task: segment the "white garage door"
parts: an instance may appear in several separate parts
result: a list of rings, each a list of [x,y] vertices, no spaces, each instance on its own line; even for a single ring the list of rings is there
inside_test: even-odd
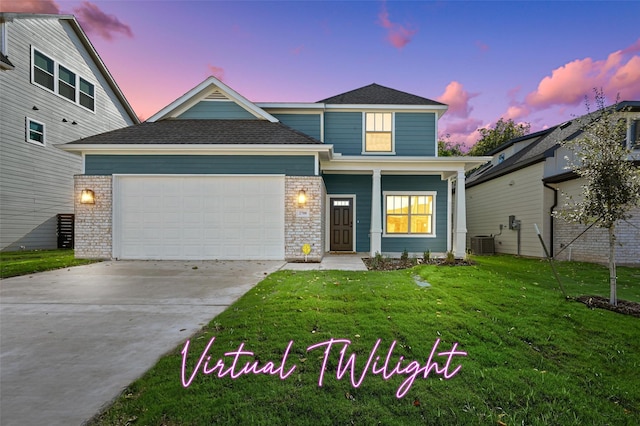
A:
[[[284,176],[117,176],[114,185],[114,257],[122,259],[162,259],[167,260],[212,259],[235,260],[242,259],[265,260],[271,259],[278,260],[284,259]]]

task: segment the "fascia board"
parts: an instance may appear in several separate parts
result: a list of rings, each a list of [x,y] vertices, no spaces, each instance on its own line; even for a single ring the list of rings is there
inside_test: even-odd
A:
[[[296,155],[314,153],[321,153],[328,157],[334,146],[330,145],[309,145],[271,144],[267,145],[249,144],[166,144],[66,144],[56,146],[64,151],[88,154],[120,154],[131,155],[150,154],[154,155],[197,154],[210,154],[214,153],[233,154]]]
[[[363,171],[375,169],[379,169],[383,172],[389,172],[396,171],[400,172],[407,171],[424,172],[467,171],[485,163],[491,159],[491,157],[399,157],[375,159],[368,157],[361,157],[351,156],[347,157],[341,156],[332,158],[331,160],[322,164],[323,171],[347,171],[352,170]]]
[[[279,120],[259,107],[213,76],[211,76],[152,116],[146,121],[154,122],[164,118],[175,117],[205,97],[216,88],[220,90],[226,96],[237,103],[256,117],[267,120],[271,122],[278,122]]]
[[[262,102],[260,103],[256,103],[255,105],[261,108],[268,109],[279,109],[302,110],[309,110],[307,109],[316,110],[323,110],[325,107],[325,105],[321,103],[268,103]]]

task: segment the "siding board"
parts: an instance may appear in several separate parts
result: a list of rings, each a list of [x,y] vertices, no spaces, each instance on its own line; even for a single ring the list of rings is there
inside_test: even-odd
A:
[[[435,156],[436,150],[436,144],[435,125],[436,115],[433,113],[395,113],[395,151],[397,155],[408,156]]]
[[[347,155],[362,155],[362,113],[358,112],[325,112],[324,119],[325,132],[324,137],[324,142],[328,144],[333,144],[335,152]]]
[[[321,139],[321,116],[318,114],[271,114],[284,124],[292,128],[319,140]]]
[[[137,174],[284,174],[290,176],[313,176],[315,171],[315,158],[311,156],[275,156],[247,155],[238,156],[230,155],[124,155],[87,155],[85,159],[85,175]]]
[[[55,218],[58,213],[73,213],[73,175],[82,172],[81,156],[59,150],[56,145],[133,124],[131,120],[68,22],[54,18],[18,17],[6,23],[8,52],[15,69],[0,73],[0,179],[0,250],[14,250],[24,246],[29,249],[56,247]],[[95,114],[31,82],[31,45],[95,85]],[[45,146],[38,146],[25,141],[25,120],[27,116],[45,125]]]

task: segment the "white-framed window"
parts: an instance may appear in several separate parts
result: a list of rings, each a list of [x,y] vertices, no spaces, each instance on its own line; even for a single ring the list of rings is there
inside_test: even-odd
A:
[[[366,112],[364,115],[365,123],[364,130],[364,152],[369,153],[393,153],[393,113],[389,112]]]
[[[435,208],[436,192],[432,191],[406,192],[392,191],[384,191],[384,207],[385,211],[384,230],[385,236],[400,236],[435,237]]]
[[[74,103],[95,113],[95,85],[69,68],[57,62],[37,49],[32,46],[32,83],[44,88]]]
[[[25,128],[26,141],[39,145],[44,146],[45,144],[45,125],[42,123],[27,117],[26,120],[26,130]]]

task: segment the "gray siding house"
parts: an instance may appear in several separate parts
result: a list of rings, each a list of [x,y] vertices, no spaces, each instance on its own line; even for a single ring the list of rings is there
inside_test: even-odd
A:
[[[82,159],[80,155],[59,150],[58,145],[92,135],[138,123],[138,119],[74,16],[0,13],[0,250],[57,248],[57,215],[74,213],[74,175],[82,172]]]
[[[451,251],[463,257],[466,247],[466,217],[464,197],[465,172],[487,161],[488,157],[437,157],[437,122],[448,106],[423,97],[373,84],[313,103],[253,103],[212,76],[141,124],[70,142],[62,149],[82,154],[84,161],[83,174],[76,177],[76,200],[82,191],[91,191],[95,198],[87,203],[76,202],[76,257],[131,259],[258,259],[319,260],[328,252],[360,252],[399,255],[403,250],[420,255],[428,249],[436,255]]]
[[[559,145],[561,141],[577,138],[582,134],[581,124],[584,120],[572,120],[542,131],[511,140],[489,153],[494,158],[467,178],[466,195],[468,214],[468,236],[473,237],[494,236],[495,252],[544,258],[544,252],[533,225],[537,225],[551,254],[560,259],[605,263],[608,258],[608,237],[605,229],[594,227],[572,242],[586,228],[582,225],[569,223],[553,216],[553,212],[562,209],[569,199],[577,200],[582,194],[583,181],[567,167],[567,158],[572,158],[574,154]],[[632,218],[617,225],[617,261],[621,264],[640,264],[640,206],[632,211]],[[626,101],[618,104],[620,118],[626,122],[627,132],[625,140],[621,142],[631,149],[632,161],[640,162],[640,101]]]

